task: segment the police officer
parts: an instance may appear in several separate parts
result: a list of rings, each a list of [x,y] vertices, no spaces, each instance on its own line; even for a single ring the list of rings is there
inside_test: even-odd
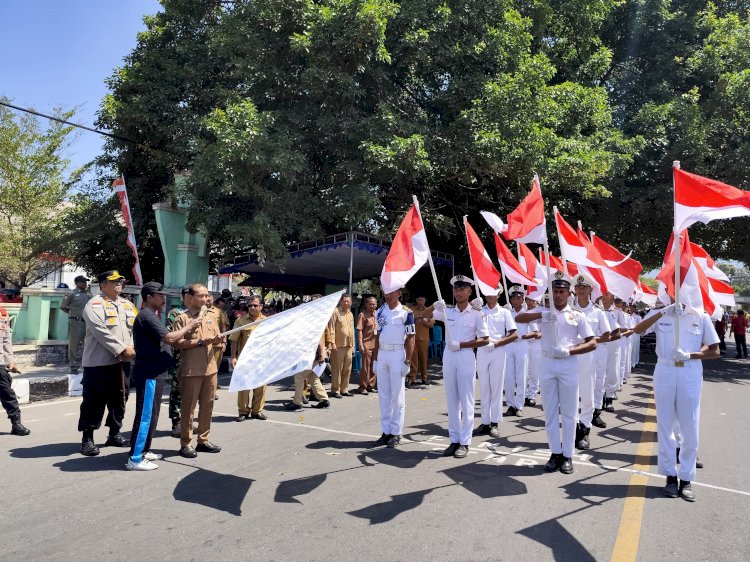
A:
[[[0,401],[8,416],[11,422],[11,434],[21,436],[25,436],[30,434],[30,430],[21,423],[21,413],[16,394],[12,387],[12,378],[9,372],[19,372],[14,361],[12,342],[12,335],[10,323],[10,317],[6,309],[0,305]]]
[[[86,329],[86,325],[83,318],[83,309],[92,296],[88,286],[89,279],[80,275],[74,278],[75,287],[71,292],[66,295],[60,305],[60,309],[68,315],[68,356],[72,374],[77,374],[79,366],[78,353],[79,346],[84,340]]]
[[[100,427],[105,408],[109,411],[106,422],[109,432],[105,446],[129,447],[129,442],[120,433],[128,394],[130,363],[135,356],[132,334],[132,330],[137,313],[135,306],[128,300],[120,296],[126,279],[114,269],[97,275],[101,293],[87,302],[83,311],[86,330],[82,363],[84,370],[82,382],[83,391],[78,428],[82,433],[81,455],[90,456],[99,455],[99,449],[93,441],[94,431]]]
[[[447,308],[443,299],[434,303],[432,316],[435,320],[446,322],[446,346],[443,357],[443,377],[448,409],[450,445],[443,451],[443,456],[453,456],[457,458],[465,458],[468,454],[468,448],[471,443],[475,403],[475,387],[476,363],[473,350],[489,344],[489,335],[486,319],[481,311],[482,300],[477,298],[469,302],[473,282],[467,276],[457,275],[451,279],[456,307]]]
[[[536,406],[536,396],[539,391],[539,382],[541,363],[541,344],[540,340],[541,336],[539,322],[537,321],[528,323],[528,330],[526,336],[528,339],[528,360],[527,381],[526,398],[524,402],[524,406]],[[533,310],[539,305],[538,301],[527,296],[525,300],[527,311]]]
[[[502,396],[506,367],[506,351],[518,338],[517,327],[511,315],[510,311],[498,305],[498,295],[503,291],[499,286],[494,295],[485,295],[487,303],[482,310],[487,320],[487,325],[489,336],[489,345],[478,348],[477,355],[477,373],[479,381],[481,401],[481,423],[474,432],[475,435],[489,435],[493,437],[499,437],[498,423],[502,421]]]
[[[411,384],[416,384],[417,373],[420,373],[421,385],[428,385],[429,381],[427,370],[427,364],[428,350],[430,339],[430,330],[434,325],[434,319],[424,317],[430,309],[425,305],[426,299],[424,292],[418,291],[416,294],[415,305],[412,309],[415,319],[416,332],[415,341],[415,350],[412,356],[411,370],[407,382],[407,387]]]
[[[173,360],[172,364],[168,370],[168,374],[170,385],[170,389],[168,411],[172,426],[171,436],[176,438],[180,438],[180,427],[181,397],[179,380],[180,349],[173,346]],[[185,303],[185,296],[189,290],[189,286],[183,286],[181,290],[181,304],[173,308],[168,312],[166,326],[169,331],[174,331],[174,324],[178,316],[187,310]]]
[[[507,346],[506,354],[505,399],[508,407],[505,416],[520,416],[525,402],[526,388],[526,378],[528,367],[528,343],[527,334],[529,330],[528,324],[524,323],[517,325],[518,338]],[[514,319],[523,309],[525,297],[524,289],[519,285],[514,285],[508,288],[511,314]]]
[[[607,315],[607,319],[610,326],[610,340],[605,344],[607,349],[607,363],[605,379],[605,389],[602,409],[609,412],[614,412],[613,401],[619,385],[619,380],[621,348],[620,344],[621,334],[625,332],[626,328],[624,315],[614,304],[614,296],[609,292],[603,292],[601,299],[602,308]]]
[[[375,444],[386,445],[390,448],[396,447],[400,442],[403,429],[405,413],[405,379],[411,368],[411,361],[415,345],[415,327],[414,316],[411,310],[400,303],[401,290],[397,289],[385,294],[385,302],[376,312],[377,324],[376,345],[373,355],[373,364],[377,379],[378,393],[380,408],[382,434]]]
[[[633,329],[640,335],[653,327],[656,334],[656,349],[657,361],[653,377],[657,417],[658,455],[658,472],[668,478],[663,493],[668,497],[681,497],[687,501],[695,501],[696,497],[691,485],[696,476],[696,463],[699,440],[699,421],[703,366],[701,360],[719,358],[719,340],[710,317],[704,312],[685,310],[673,303],[663,308],[652,311]],[[675,422],[679,424],[681,435],[679,482],[676,464],[676,443],[674,434]],[[679,347],[675,347],[675,332],[679,329]]]
[[[607,316],[601,308],[590,300],[594,285],[592,280],[587,276],[582,274],[575,277],[575,288],[576,298],[575,309],[583,313],[594,334],[597,346],[593,353],[578,355],[580,407],[580,413],[576,428],[575,444],[577,449],[585,450],[590,447],[590,440],[589,436],[594,417],[600,417],[600,411],[596,406],[601,405],[606,372],[607,350],[604,344],[610,339],[610,328]]]
[[[578,362],[574,356],[592,352],[596,346],[594,335],[583,313],[572,308],[568,303],[570,295],[571,279],[561,271],[556,271],[551,282],[553,306],[549,308],[541,308],[539,312],[521,312],[516,317],[516,322],[526,322],[541,319],[542,368],[541,381],[541,390],[546,421],[545,425],[551,456],[544,468],[548,472],[560,471],[565,474],[571,474],[573,470],[572,458],[574,446],[576,422],[578,407]],[[560,418],[562,418],[562,438],[560,432]]]

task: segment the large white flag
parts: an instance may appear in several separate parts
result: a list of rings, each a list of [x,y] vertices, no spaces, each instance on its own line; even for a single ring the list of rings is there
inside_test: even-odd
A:
[[[258,388],[312,367],[319,341],[344,291],[338,292],[297,307],[292,308],[263,320],[251,334],[242,351],[232,374],[229,390],[233,392]]]

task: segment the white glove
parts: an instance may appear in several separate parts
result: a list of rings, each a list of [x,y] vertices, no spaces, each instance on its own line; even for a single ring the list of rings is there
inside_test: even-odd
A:
[[[678,348],[678,349],[674,350],[672,356],[673,361],[678,362],[683,362],[687,361],[691,359],[690,353]]]
[[[557,359],[562,359],[566,358],[570,356],[570,351],[559,345],[553,348],[552,353],[553,357]]]
[[[401,377],[405,377],[409,374],[410,370],[410,364],[408,363],[403,363],[401,369]]]
[[[546,322],[556,322],[557,320],[557,316],[553,311],[547,310],[549,311],[543,311],[541,314],[541,319]]]
[[[684,308],[684,305],[675,303],[670,304],[661,309],[662,316],[675,318],[679,317],[682,312]]]
[[[484,301],[481,297],[477,297],[469,302],[470,305],[474,310],[481,311],[484,305]]]
[[[446,308],[446,304],[444,300],[439,300],[435,302],[432,304],[434,311],[445,312]]]
[[[377,374],[378,361],[377,360],[373,360],[372,365],[372,369],[375,374]]]
[[[459,351],[460,347],[460,342],[459,342],[455,340],[451,340],[448,345],[448,349],[452,351]]]

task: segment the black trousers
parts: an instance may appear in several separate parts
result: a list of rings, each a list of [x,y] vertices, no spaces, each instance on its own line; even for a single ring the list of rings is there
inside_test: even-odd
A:
[[[725,336],[720,334],[719,335],[720,340],[719,344],[719,348],[721,352],[726,352],[727,348],[726,349]]]
[[[91,367],[84,367],[82,382],[83,390],[78,427],[78,431],[92,431],[100,428],[106,406],[108,413],[105,425],[110,428],[109,435],[115,435],[120,431],[125,412],[125,406],[129,391],[129,382],[130,364],[124,362],[112,365]]]
[[[746,340],[746,334],[735,334],[735,341],[737,353],[737,357],[742,357],[747,358],[748,356]]]
[[[130,441],[131,445],[129,456],[133,457],[136,452],[139,460],[142,454],[150,451],[153,435],[157,427],[165,381],[159,378],[153,379],[148,379],[141,377],[134,377],[133,385],[136,396],[136,409]],[[150,403],[150,410],[144,412],[144,402]],[[143,427],[140,426],[143,421]]]
[[[16,395],[11,386],[12,384],[12,379],[5,366],[0,364],[0,402],[7,413],[10,420],[15,422],[20,420],[20,410]]]

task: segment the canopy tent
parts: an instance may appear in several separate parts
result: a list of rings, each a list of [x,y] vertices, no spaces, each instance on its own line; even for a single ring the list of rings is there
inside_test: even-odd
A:
[[[220,268],[219,273],[245,273],[249,278],[242,284],[273,289],[324,293],[325,285],[345,285],[365,279],[379,277],[390,246],[390,241],[353,231],[334,235],[319,240],[290,245],[287,247],[288,255],[283,261],[261,266],[256,255],[250,254],[236,257],[233,264]],[[435,267],[453,269],[454,261],[453,255],[432,251],[433,260]]]

